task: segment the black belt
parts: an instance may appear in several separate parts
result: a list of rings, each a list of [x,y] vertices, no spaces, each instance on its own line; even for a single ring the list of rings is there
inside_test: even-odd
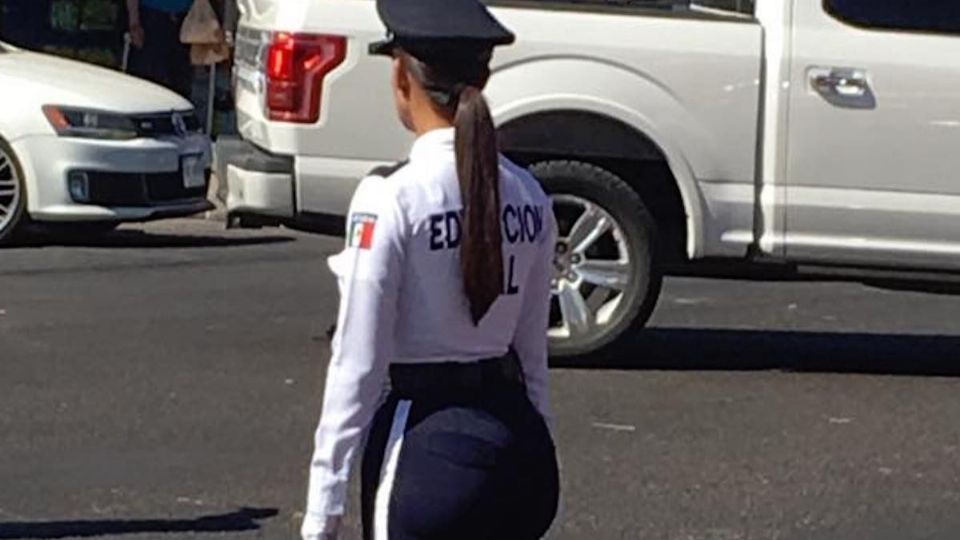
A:
[[[459,397],[470,398],[499,391],[524,388],[524,378],[522,368],[516,355],[512,352],[502,357],[466,363],[454,363],[396,364],[390,366],[390,376],[391,390],[396,396],[404,398]]]

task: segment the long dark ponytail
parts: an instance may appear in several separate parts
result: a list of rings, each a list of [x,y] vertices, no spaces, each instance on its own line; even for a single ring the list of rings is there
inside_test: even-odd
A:
[[[485,51],[469,58],[457,57],[427,64],[410,57],[410,71],[419,79],[438,106],[454,111],[456,164],[463,207],[463,232],[460,250],[460,259],[464,290],[474,324],[480,323],[504,289],[504,266],[502,248],[501,207],[498,142],[495,126],[482,90],[489,76],[490,51]]]
[[[474,323],[479,324],[503,290],[504,274],[500,217],[501,207],[498,146],[494,124],[485,99],[478,87],[468,86],[461,91],[455,120],[457,169],[463,203],[463,226],[464,232],[461,248],[461,266],[465,291]]]

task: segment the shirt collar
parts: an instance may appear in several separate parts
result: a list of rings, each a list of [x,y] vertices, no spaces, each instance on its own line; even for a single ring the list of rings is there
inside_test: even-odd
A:
[[[416,160],[440,153],[450,152],[454,150],[455,136],[455,128],[442,128],[433,130],[426,133],[417,138],[413,145],[410,155],[410,160]]]

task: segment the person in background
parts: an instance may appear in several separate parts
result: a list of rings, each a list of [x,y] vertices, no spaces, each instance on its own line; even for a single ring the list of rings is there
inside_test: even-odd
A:
[[[221,12],[222,10],[221,18],[224,30],[230,34],[231,36],[235,34],[238,27],[239,17],[240,16],[238,7],[237,0],[219,0],[222,4]],[[216,2],[213,6],[217,7]]]
[[[233,60],[232,56],[218,64],[215,71],[209,65],[195,66],[193,82],[193,101],[197,116],[202,119],[207,119],[209,106],[214,107],[215,113],[211,135],[221,136],[236,134],[235,108],[231,84]],[[236,0],[210,0],[211,5],[215,11],[222,30],[225,42],[232,48],[239,21],[239,12]],[[215,87],[211,96],[210,85],[210,75],[215,72]]]
[[[184,18],[192,6],[193,0],[126,0],[129,22],[129,30],[132,46],[129,69],[130,74],[147,79],[166,87],[189,99],[192,93],[193,68],[190,61],[190,49],[180,41],[180,31]]]

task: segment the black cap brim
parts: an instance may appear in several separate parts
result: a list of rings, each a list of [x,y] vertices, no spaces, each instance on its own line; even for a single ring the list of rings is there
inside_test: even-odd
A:
[[[397,46],[396,40],[392,36],[382,40],[371,43],[368,50],[369,54],[375,56],[392,56]]]

